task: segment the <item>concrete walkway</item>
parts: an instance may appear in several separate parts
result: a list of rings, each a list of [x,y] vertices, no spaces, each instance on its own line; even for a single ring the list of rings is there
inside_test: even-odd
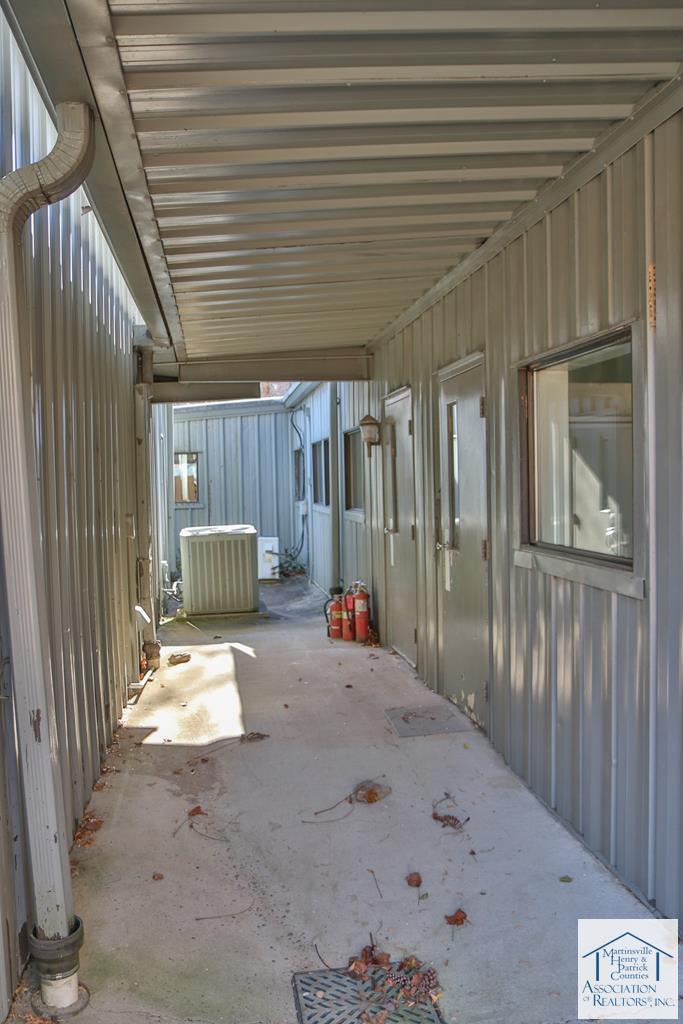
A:
[[[163,666],[128,712],[92,809],[104,820],[92,846],[74,850],[76,905],[88,928],[81,972],[93,995],[81,1024],[204,1022],[235,1024],[295,1024],[291,974],[323,965],[342,966],[374,936],[378,946],[398,958],[412,952],[437,968],[444,991],[441,1010],[448,1023],[558,1024],[576,1019],[576,921],[578,917],[646,917],[649,912],[540,805],[476,730],[401,740],[386,722],[385,708],[441,702],[396,655],[326,639],[319,592],[296,584],[265,590],[273,618],[175,622],[163,629]],[[391,794],[377,804],[332,806],[366,778],[391,786]],[[432,820],[432,804],[449,793],[440,809],[469,821],[459,833]],[[168,667],[170,647],[192,652],[190,664]],[[468,913],[468,924],[454,929],[443,919],[460,907]],[[420,871],[424,884],[418,892],[404,882],[408,871]],[[242,729],[269,734],[267,739],[240,743]]]

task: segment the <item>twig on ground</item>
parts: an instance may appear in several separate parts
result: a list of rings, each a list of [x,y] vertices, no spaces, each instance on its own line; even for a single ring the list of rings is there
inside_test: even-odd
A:
[[[379,895],[381,899],[383,899],[383,895],[377,879],[375,871],[372,869],[367,869],[372,876]]]
[[[180,823],[173,832],[172,837],[175,838],[182,827],[190,821],[189,817],[185,817]]]
[[[314,812],[314,815],[317,816],[324,814],[338,807],[342,804],[349,801],[353,795],[354,790],[350,792],[332,805],[328,807]]]
[[[301,819],[301,823],[310,824],[324,824],[337,822],[343,820],[353,813],[354,807],[352,806],[347,813],[339,817],[333,819],[311,820],[305,819]]]
[[[324,966],[326,968],[330,970],[333,969],[331,967],[322,956],[317,945],[318,944],[314,944],[314,948],[317,955],[319,959]]]
[[[254,900],[246,907],[239,911],[230,913],[214,915],[195,917],[196,922],[202,921],[215,920],[227,918],[233,918],[249,911],[254,905]]]
[[[230,841],[227,837],[218,835],[213,835],[203,831],[197,827],[193,822],[190,825],[191,830],[196,832],[200,835],[206,838],[227,843]]]

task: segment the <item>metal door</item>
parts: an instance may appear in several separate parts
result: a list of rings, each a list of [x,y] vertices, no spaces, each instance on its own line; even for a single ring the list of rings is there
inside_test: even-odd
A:
[[[489,618],[488,607],[488,530],[484,378],[482,361],[470,361],[440,373],[440,536],[436,544],[440,570],[438,576],[440,589],[439,674],[441,692],[452,699],[479,724],[486,729],[488,722]]]
[[[416,564],[415,541],[415,488],[412,420],[412,402],[410,389],[404,389],[385,398],[382,440],[384,483],[384,522],[386,581],[387,643],[412,664],[416,665]]]

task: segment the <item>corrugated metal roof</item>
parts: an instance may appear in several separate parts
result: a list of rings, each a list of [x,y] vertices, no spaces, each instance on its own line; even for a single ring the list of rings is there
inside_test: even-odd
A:
[[[204,359],[236,354],[366,344],[465,256],[480,245],[577,157],[591,151],[602,131],[630,115],[648,91],[678,75],[683,54],[683,10],[678,0],[651,4],[633,2],[428,0],[422,4],[405,0],[203,2],[67,0],[116,159],[181,357]]]

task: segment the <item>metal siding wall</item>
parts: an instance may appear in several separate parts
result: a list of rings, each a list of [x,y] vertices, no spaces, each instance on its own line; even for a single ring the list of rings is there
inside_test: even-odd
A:
[[[683,563],[682,510],[683,504],[682,458],[683,328],[683,124],[683,112],[656,130],[654,139],[655,253],[657,268],[657,310],[655,390],[658,414],[656,441],[658,460],[656,487],[658,544],[657,571],[658,586],[657,629],[658,687],[657,694],[657,750],[656,885],[658,905],[669,915],[683,917],[681,882],[683,870],[682,807],[681,781],[683,773],[682,735],[683,719],[681,680],[683,661],[683,600],[681,596],[681,567]]]
[[[341,576],[343,584],[346,585],[358,579],[370,583],[371,567],[369,557],[369,533],[367,525],[371,495],[369,480],[370,467],[365,445],[362,449],[364,477],[364,508],[362,518],[355,512],[348,513],[344,507],[344,453],[343,441],[340,441],[340,459],[342,464],[340,472],[341,486]],[[370,408],[368,392],[369,388],[367,382],[350,382],[339,384],[339,420],[342,436],[347,431],[357,429],[360,421]],[[375,448],[372,457],[377,457]]]
[[[307,460],[310,496],[310,550],[309,573],[313,582],[326,591],[338,581],[333,578],[332,523],[332,515],[331,508],[324,508],[313,504],[311,451],[310,446]],[[330,437],[330,384],[322,384],[309,397],[305,404],[309,426],[310,445],[318,441]],[[330,480],[334,469],[331,465],[330,470]]]
[[[50,624],[49,634],[59,738],[59,760],[69,827],[73,830],[81,816],[121,710],[128,681],[137,676],[137,639],[132,614],[136,591],[135,556],[129,525],[135,512],[132,325],[138,314],[82,188],[63,202],[32,215],[24,236],[29,340],[25,365],[32,382]],[[41,157],[52,147],[56,133],[5,21],[0,14],[0,75],[1,115],[0,175]],[[27,886],[26,852],[21,847],[21,797],[16,772],[8,774],[16,876],[0,885],[0,915],[13,924],[9,962],[0,964],[0,1017],[6,1009],[6,991],[13,986],[23,953],[15,931],[26,926]],[[9,914],[5,902],[14,882],[16,912]],[[14,732],[5,724],[5,745]]]
[[[173,410],[171,405],[159,404],[152,406],[153,485],[154,545],[153,567],[154,575],[154,587],[159,613],[164,607],[164,577],[161,563],[167,563],[169,574],[174,568],[173,533]]]
[[[185,508],[175,505],[174,492],[169,495],[170,511],[174,524],[170,546],[172,553],[172,570],[179,562],[179,531],[186,526],[246,523],[254,525],[262,536],[278,536],[281,549],[290,548],[296,544],[293,510],[293,481],[289,413],[268,411],[213,410],[175,407],[173,417],[174,451],[199,453],[199,502],[197,506]]]
[[[486,352],[491,501],[492,619],[491,740],[522,778],[623,877],[641,893],[648,889],[647,837],[648,787],[648,603],[516,567],[512,555],[520,534],[519,434],[516,362],[571,340],[645,315],[645,287],[643,146],[641,142],[374,353],[373,379],[368,388],[367,408],[380,417],[382,396],[405,383],[413,388],[416,448],[420,454],[418,544],[418,669],[430,686],[437,686],[436,643],[438,601],[433,550],[436,434],[434,371],[478,349]],[[680,890],[683,855],[681,836],[681,671],[683,640],[680,567],[683,562],[681,444],[683,241],[683,115],[679,114],[655,132],[657,300],[656,410],[661,461],[656,470],[659,552],[657,787],[656,904],[666,915],[683,915]],[[384,607],[382,514],[375,497],[370,533],[374,599]],[[382,494],[381,465],[372,460],[373,495]]]

